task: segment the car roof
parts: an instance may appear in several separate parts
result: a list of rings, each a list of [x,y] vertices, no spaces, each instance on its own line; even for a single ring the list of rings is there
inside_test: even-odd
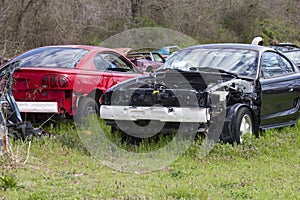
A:
[[[288,43],[281,43],[273,45],[269,46],[280,51],[284,53],[295,51],[299,51],[300,49],[300,47],[294,44]]]
[[[141,54],[160,54],[157,52],[129,52],[128,54],[130,55]]]
[[[68,48],[79,48],[91,51],[94,50],[109,51],[111,51],[121,53],[117,51],[116,50],[104,47],[97,46],[85,45],[52,45],[48,46],[43,46],[38,48],[53,48],[57,47]]]
[[[295,44],[291,43],[277,43],[279,44],[270,45],[273,46],[282,46],[291,47],[295,47],[299,48],[299,46]]]
[[[246,49],[258,51],[268,51],[266,50],[274,51],[274,49],[270,47],[257,45],[248,44],[238,43],[217,43],[213,44],[207,44],[199,45],[186,48],[189,49],[206,48],[229,48],[242,49]]]

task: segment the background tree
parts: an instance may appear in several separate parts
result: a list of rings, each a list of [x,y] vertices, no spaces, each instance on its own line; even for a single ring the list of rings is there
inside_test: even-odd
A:
[[[50,1],[42,0],[1,0],[0,15],[0,55],[10,57],[31,48],[45,45],[58,44],[88,44],[97,45],[107,38],[120,32],[134,28],[154,26],[169,28],[183,33],[195,39],[200,43],[223,42],[243,42],[250,43],[253,37],[261,35],[267,40],[276,39],[283,42],[299,42],[300,22],[299,12],[300,6],[300,0],[211,0],[155,0],[151,1],[139,0],[54,0]]]

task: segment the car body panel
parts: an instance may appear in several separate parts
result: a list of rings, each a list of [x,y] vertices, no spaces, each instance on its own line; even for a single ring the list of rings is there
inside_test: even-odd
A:
[[[291,119],[295,119],[295,114],[293,111],[296,105],[298,105],[299,97],[299,86],[295,85],[295,76],[291,75],[290,77],[286,77],[286,79],[278,79],[274,78],[273,80],[265,80],[261,81],[262,93],[262,102],[261,113],[262,119],[261,124],[264,125],[286,122],[290,121]]]

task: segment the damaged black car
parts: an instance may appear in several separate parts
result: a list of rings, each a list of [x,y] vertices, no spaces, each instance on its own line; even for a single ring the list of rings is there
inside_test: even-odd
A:
[[[294,125],[298,119],[300,110],[300,70],[286,56],[272,48],[257,45],[239,44],[206,44],[187,48],[179,51],[169,58],[164,65],[155,72],[141,77],[134,78],[116,85],[108,90],[101,100],[100,116],[108,125],[112,126],[112,130],[117,130],[137,138],[147,138],[162,132],[166,134],[170,131],[179,130],[189,134],[200,133],[215,141],[241,144],[244,135],[249,134],[258,136],[260,131],[266,129]]]

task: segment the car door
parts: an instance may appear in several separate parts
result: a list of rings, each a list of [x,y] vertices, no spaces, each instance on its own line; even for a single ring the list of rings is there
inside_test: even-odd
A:
[[[103,57],[108,63],[109,61],[109,65],[106,69],[106,71],[108,71],[112,72],[112,78],[113,84],[116,84],[123,81],[141,74],[141,72],[128,60],[122,56],[113,52],[103,52],[102,54],[101,52],[101,57]]]
[[[299,101],[299,74],[292,63],[284,57],[279,54],[275,52],[264,52],[261,59],[261,73],[260,77],[261,91],[261,101],[262,99],[261,108],[261,126],[280,126],[285,124],[290,123],[298,117]]]

